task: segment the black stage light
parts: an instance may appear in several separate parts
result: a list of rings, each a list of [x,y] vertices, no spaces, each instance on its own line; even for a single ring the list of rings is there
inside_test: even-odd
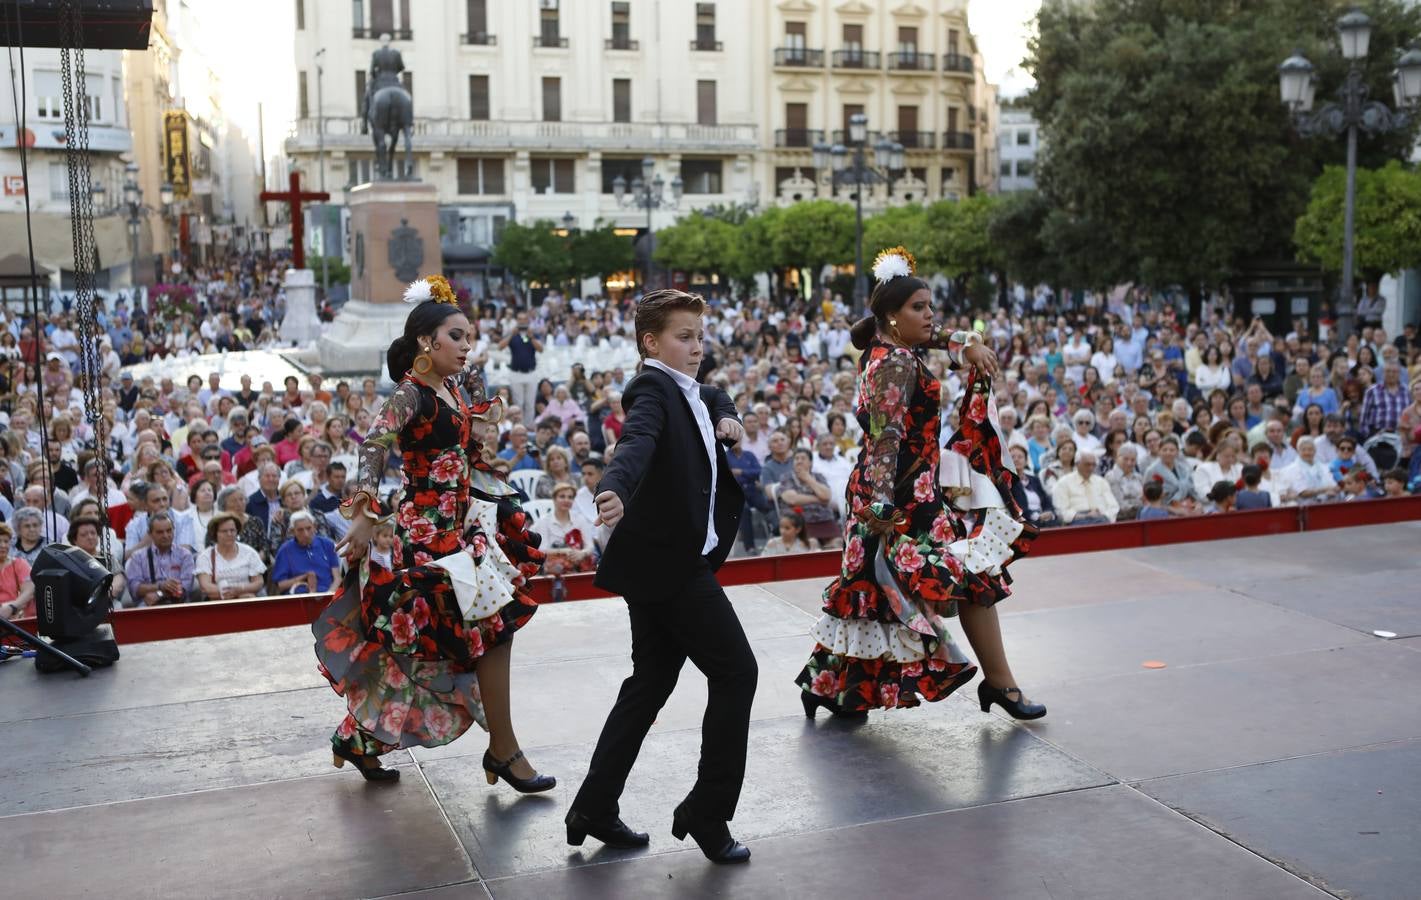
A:
[[[56,543],[42,548],[32,568],[32,578],[35,584],[35,607],[39,634],[54,639],[65,640],[87,635],[105,621],[109,614],[111,605],[110,593],[114,576],[98,561],[78,547]]]

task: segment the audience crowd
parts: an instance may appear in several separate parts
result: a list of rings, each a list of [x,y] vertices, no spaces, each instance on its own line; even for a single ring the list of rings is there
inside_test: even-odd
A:
[[[194,272],[189,299],[112,297],[99,318],[99,420],[89,423],[79,371],[80,338],[72,309],[57,300],[41,325],[10,308],[0,318],[0,617],[20,616],[33,599],[29,570],[46,542],[65,541],[89,551],[111,568],[117,603],[142,605],[330,590],[341,569],[333,547],[347,527],[338,510],[356,470],[355,448],[384,401],[378,378],[329,380],[315,373],[278,384],[197,376],[135,378],[130,365],[221,351],[274,347],[283,301],[278,267],[247,256],[225,270]],[[1403,495],[1421,490],[1421,342],[1412,323],[1396,336],[1367,321],[1344,341],[1321,339],[1301,322],[1284,334],[1228,316],[1216,297],[1198,321],[1185,321],[1170,300],[1131,290],[1104,298],[1059,298],[1045,290],[1017,291],[1010,309],[950,313],[957,327],[979,330],[1004,364],[994,397],[999,428],[1020,478],[1016,499],[1039,526],[1060,527]],[[702,381],[724,387],[742,413],[745,436],[728,456],[747,499],[735,554],[779,554],[839,546],[844,493],[860,444],[850,310],[841,299],[733,299],[711,291]],[[489,461],[526,492],[553,574],[594,569],[606,534],[595,523],[593,492],[626,421],[620,396],[633,370],[589,370],[579,362],[559,377],[537,378],[539,355],[555,349],[629,346],[635,299],[565,298],[554,291],[530,307],[510,295],[478,304],[475,359],[506,404],[501,421],[484,425]],[[953,434],[961,382],[941,354],[929,352],[924,362],[943,381],[943,436]],[[966,486],[964,461],[945,449],[941,477],[949,495]],[[391,454],[382,492],[399,488],[399,455]],[[377,532],[375,553],[389,555],[392,535]],[[109,461],[111,481],[101,485],[100,453]],[[516,384],[499,384],[502,371],[521,374]]]

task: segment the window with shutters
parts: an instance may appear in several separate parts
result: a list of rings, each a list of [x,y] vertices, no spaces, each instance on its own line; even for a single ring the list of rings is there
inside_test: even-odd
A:
[[[698,80],[697,85],[697,123],[703,125],[713,125],[717,123],[716,95],[716,82],[712,80]]]
[[[631,123],[631,79],[613,79],[613,121],[619,123]]]
[[[503,158],[485,157],[460,157],[457,162],[457,192],[462,195],[500,195],[504,193],[504,162]]]
[[[785,22],[785,49],[796,51],[802,55],[802,51],[806,49],[807,43],[807,27],[805,22]]]
[[[863,49],[864,27],[860,24],[845,24],[843,27],[843,49],[857,53],[861,53]]]
[[[307,72],[303,70],[298,72],[298,114],[299,118],[309,118],[308,92],[307,83]]]
[[[909,55],[916,55],[918,47],[918,31],[916,27],[911,27],[906,26],[898,28],[898,52]]]
[[[957,55],[960,53],[960,32],[956,29],[949,29],[948,36],[948,51],[950,54]]]
[[[296,30],[304,30],[305,26],[305,7],[304,0],[295,0],[296,26]]]
[[[542,121],[554,122],[561,121],[561,90],[559,77],[543,77],[542,82]]]
[[[864,113],[865,107],[861,104],[844,104],[842,120],[843,135],[847,144],[850,133],[852,116]]]
[[[487,121],[490,117],[489,75],[469,75],[470,119],[478,121]]]
[[[559,12],[557,8],[542,8],[540,12],[538,44],[544,47],[555,47],[560,45],[560,25]]]
[[[487,0],[466,0],[466,10],[468,22],[467,27],[469,36],[474,37],[487,35],[488,30],[487,19]]]
[[[370,0],[370,30],[376,37],[384,33],[392,33],[395,29],[393,0]]]
[[[723,194],[722,183],[723,161],[719,159],[683,159],[681,167],[681,176],[683,180],[685,194]]]
[[[364,0],[352,0],[352,19],[353,29],[357,31],[363,30],[365,26]]]
[[[367,73],[363,70],[357,70],[355,73],[355,103],[358,115],[363,118],[366,113],[366,101]]]
[[[574,158],[552,157],[535,157],[531,157],[532,186],[537,194],[576,194],[575,175],[575,162]]]
[[[630,22],[630,3],[625,0],[615,0],[611,3],[612,49],[631,49]]]
[[[717,49],[716,44],[716,7],[715,3],[700,2],[696,4],[696,48],[710,50]]]

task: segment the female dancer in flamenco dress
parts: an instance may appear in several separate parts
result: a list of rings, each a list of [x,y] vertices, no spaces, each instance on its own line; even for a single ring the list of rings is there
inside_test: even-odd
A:
[[[512,487],[497,477],[484,459],[480,425],[493,411],[478,373],[464,368],[474,335],[446,279],[435,275],[412,284],[404,299],[416,303],[386,359],[397,385],[359,449],[358,475],[352,496],[341,509],[353,524],[339,548],[351,565],[332,601],[312,625],[321,669],[349,709],[332,738],[336,767],[352,761],[369,781],[394,781],[400,772],[380,767],[379,757],[397,748],[448,744],[477,722],[491,737],[482,763],[491,784],[501,777],[521,793],[540,792],[556,786],[555,778],[537,774],[520,752],[510,717],[509,670],[512,637],[536,611],[524,585],[543,561]],[[387,455],[396,444],[402,454],[403,490],[388,508],[377,494]],[[396,540],[388,569],[367,552],[375,521],[393,515]],[[496,532],[489,534],[477,516],[466,526],[472,496],[497,505]]]
[[[806,715],[812,719],[819,706],[838,716],[862,718],[872,708],[907,708],[942,699],[973,678],[977,670],[952,642],[941,617],[958,615],[986,676],[977,691],[984,713],[995,702],[1015,718],[1040,718],[1046,707],[1028,701],[1017,688],[1004,651],[995,604],[1009,594],[1006,564],[1023,553],[1037,533],[1015,505],[1010,488],[1014,476],[991,416],[990,376],[998,371],[997,359],[974,332],[949,332],[933,325],[929,284],[914,276],[914,259],[901,247],[880,254],[873,268],[876,284],[870,302],[872,314],[853,326],[853,343],[863,351],[857,416],[863,429],[862,450],[847,487],[848,517],[841,574],[824,592],[824,613],[811,632],[817,643],[798,679]],[[939,479],[941,385],[913,350],[924,346],[948,351],[953,368],[971,366],[953,449],[971,462],[972,507],[980,511],[971,534],[957,511],[945,501]]]

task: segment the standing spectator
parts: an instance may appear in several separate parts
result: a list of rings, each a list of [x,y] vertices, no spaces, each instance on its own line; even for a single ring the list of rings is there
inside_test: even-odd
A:
[[[1408,404],[1407,393],[1401,383],[1399,363],[1390,361],[1383,365],[1383,381],[1373,385],[1365,391],[1359,423],[1359,427],[1363,436],[1369,438],[1379,433],[1396,431],[1401,414]]]
[[[1119,505],[1108,483],[1096,474],[1097,460],[1093,453],[1082,450],[1077,454],[1075,470],[1059,479],[1052,490],[1054,505],[1064,524],[1100,524],[1114,522],[1119,512]]]
[[[523,376],[513,386],[518,405],[531,412],[534,408],[536,397],[535,381],[532,376],[537,367],[537,354],[544,349],[541,341],[530,333],[528,312],[519,309],[515,317],[515,328],[497,344],[499,350],[508,349],[510,354],[509,369]]]
[[[266,566],[254,549],[238,541],[239,518],[226,512],[216,515],[209,524],[207,538],[210,546],[197,556],[196,574],[204,600],[240,599],[259,596],[263,589]]]
[[[280,594],[328,592],[339,577],[340,563],[333,542],[328,538],[317,533],[317,523],[310,511],[303,509],[290,514],[290,536],[280,547],[275,556],[271,574],[273,589]]]
[[[160,512],[150,516],[148,526],[151,542],[144,550],[130,558],[125,571],[133,601],[136,605],[145,606],[185,602],[197,599],[195,576],[195,553],[175,542],[175,523],[171,512]]]

